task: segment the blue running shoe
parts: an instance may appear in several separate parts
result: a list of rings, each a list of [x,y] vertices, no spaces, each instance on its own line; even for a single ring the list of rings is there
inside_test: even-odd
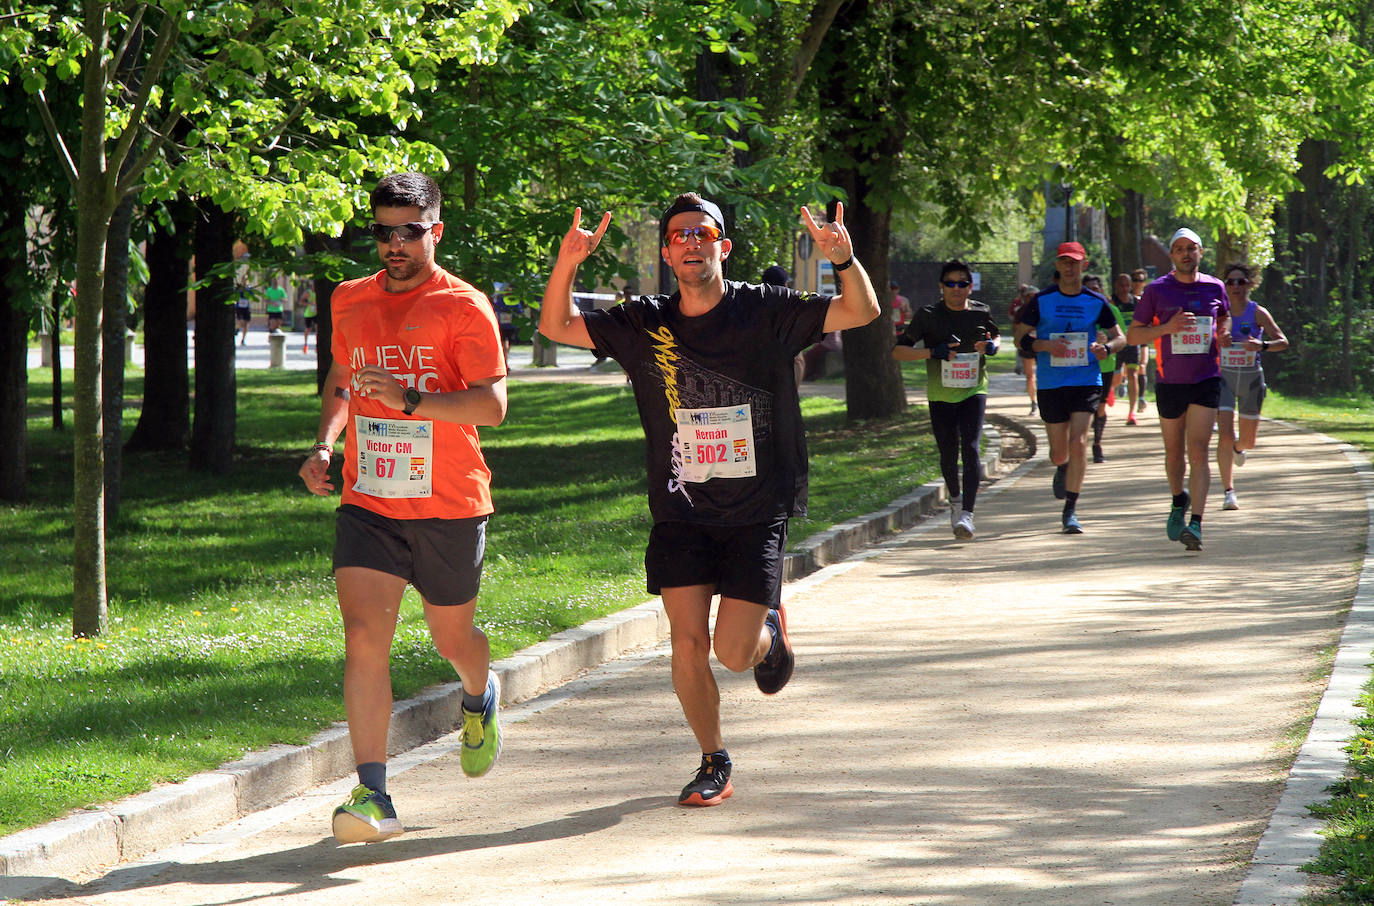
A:
[[[1191,501],[1187,492],[1183,492],[1183,505],[1171,507],[1166,526],[1167,537],[1171,541],[1178,541],[1185,526],[1185,516]]]
[[[1191,521],[1180,533],[1179,539],[1188,551],[1200,551],[1202,548],[1201,529],[1201,525],[1199,521]]]
[[[360,784],[353,788],[348,800],[333,811],[332,828],[335,838],[342,844],[378,842],[402,833],[404,829],[397,817],[389,797]]]
[[[460,761],[463,772],[470,777],[479,777],[488,772],[497,759],[501,746],[499,718],[500,684],[494,671],[489,671],[484,707],[481,712],[472,712],[462,708],[462,746]]]
[[[1083,534],[1083,530],[1077,518],[1075,513],[1069,513],[1062,518],[1062,534],[1076,535]]]

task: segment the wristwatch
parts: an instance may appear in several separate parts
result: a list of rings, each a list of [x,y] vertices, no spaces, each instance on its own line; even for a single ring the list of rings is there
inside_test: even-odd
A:
[[[404,400],[404,407],[403,412],[407,415],[413,414],[414,411],[422,401],[422,397],[419,391],[415,387],[410,387],[405,390],[403,398]]]

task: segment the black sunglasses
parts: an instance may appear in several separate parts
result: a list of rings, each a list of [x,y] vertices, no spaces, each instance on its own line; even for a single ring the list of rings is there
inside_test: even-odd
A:
[[[960,289],[972,287],[972,281],[942,281],[942,286],[950,288],[958,288]]]
[[[410,222],[394,225],[387,225],[375,222],[368,225],[368,230],[377,242],[390,242],[393,236],[398,236],[404,242],[412,242],[418,239],[440,222]]]
[[[1244,286],[1250,284],[1250,280],[1246,278],[1227,278],[1225,281],[1226,285],[1233,286]]]

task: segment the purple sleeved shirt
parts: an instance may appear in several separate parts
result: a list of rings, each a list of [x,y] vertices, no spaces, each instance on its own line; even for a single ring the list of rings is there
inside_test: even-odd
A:
[[[1149,283],[1132,315],[1134,323],[1144,326],[1166,323],[1181,309],[1200,317],[1211,317],[1213,321],[1212,337],[1206,351],[1192,354],[1175,353],[1172,334],[1158,338],[1157,345],[1161,372],[1159,380],[1164,383],[1196,383],[1219,375],[1216,327],[1218,321],[1229,314],[1229,306],[1222,281],[1210,275],[1198,274],[1196,281],[1191,283],[1180,282],[1172,272]]]

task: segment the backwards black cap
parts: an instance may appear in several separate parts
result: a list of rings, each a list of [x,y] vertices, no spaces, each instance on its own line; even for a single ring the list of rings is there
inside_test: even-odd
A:
[[[665,241],[668,224],[672,217],[680,213],[695,211],[703,213],[713,218],[721,230],[725,231],[724,217],[719,207],[711,201],[699,198],[695,199],[684,195],[679,197],[669,206],[660,219],[660,241]]]

